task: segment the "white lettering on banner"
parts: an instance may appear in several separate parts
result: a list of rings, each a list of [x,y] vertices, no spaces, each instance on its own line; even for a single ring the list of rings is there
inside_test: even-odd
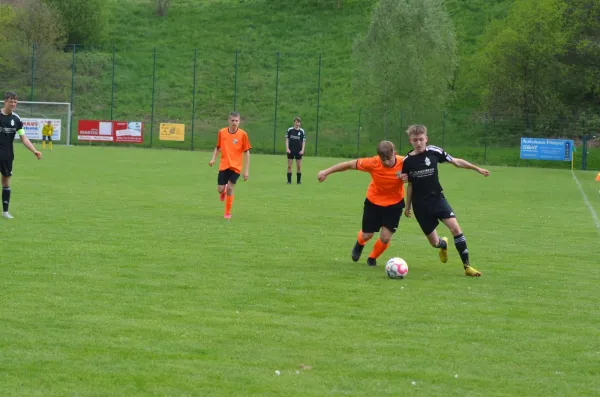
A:
[[[525,145],[551,145],[560,146],[564,145],[565,141],[565,140],[546,139],[524,138],[523,137],[522,144]]]
[[[112,135],[110,136],[96,135],[79,135],[77,140],[84,141],[111,141],[113,140]]]
[[[52,138],[53,141],[58,141],[61,137],[61,119],[52,119],[30,118],[20,118],[23,124],[23,128],[26,136],[31,140],[42,140],[42,130],[49,120],[54,128]]]

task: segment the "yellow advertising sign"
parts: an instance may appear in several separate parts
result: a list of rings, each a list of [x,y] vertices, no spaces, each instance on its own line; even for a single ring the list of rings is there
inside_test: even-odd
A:
[[[184,141],[185,135],[185,124],[160,123],[160,140],[180,141]]]

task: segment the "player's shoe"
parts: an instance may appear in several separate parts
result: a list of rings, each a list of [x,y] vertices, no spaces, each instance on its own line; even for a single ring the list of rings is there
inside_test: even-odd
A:
[[[475,277],[479,277],[483,274],[476,269],[470,266],[466,266],[465,269],[465,274],[466,276]]]
[[[291,184],[291,181],[288,181],[287,184]]]
[[[448,239],[447,237],[443,237],[440,239],[446,242],[446,248],[439,248],[439,257],[441,262],[443,263],[447,263],[448,259]]]
[[[360,259],[364,246],[365,245],[361,245],[357,242],[356,241],[354,248],[353,247],[352,252],[351,256],[353,261],[356,262]]]
[[[10,213],[6,212],[2,212],[2,217],[8,219],[14,219],[14,218]]]
[[[375,258],[368,257],[367,262],[368,266],[377,266],[377,263]]]
[[[231,214],[225,214],[224,217],[224,219],[230,220],[231,218]]]

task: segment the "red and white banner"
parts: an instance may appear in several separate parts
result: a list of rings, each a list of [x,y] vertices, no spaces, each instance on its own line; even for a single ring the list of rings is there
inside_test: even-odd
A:
[[[113,128],[114,142],[133,143],[143,143],[143,122],[119,122],[115,121],[113,124]]]
[[[111,121],[87,120],[80,120],[78,126],[78,140],[85,141],[99,141],[125,143],[143,143],[143,122]]]

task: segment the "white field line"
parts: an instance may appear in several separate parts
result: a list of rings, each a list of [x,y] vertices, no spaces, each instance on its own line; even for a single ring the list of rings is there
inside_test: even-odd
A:
[[[586,204],[589,210],[592,215],[592,217],[599,232],[600,232],[600,221],[595,211],[587,197],[577,177],[576,176],[574,171],[572,171],[572,174],[575,181],[582,195],[584,203]]]

